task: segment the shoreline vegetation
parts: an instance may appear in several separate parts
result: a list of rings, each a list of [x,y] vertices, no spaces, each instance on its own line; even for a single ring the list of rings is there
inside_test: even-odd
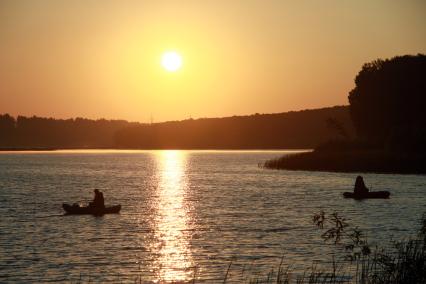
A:
[[[355,147],[345,150],[340,150],[334,149],[332,150],[324,149],[320,146],[313,150],[315,151],[287,155],[266,161],[260,166],[270,169],[276,169],[310,171],[339,172],[356,172],[373,173],[396,174],[426,174],[426,155],[422,153],[413,154],[402,152],[392,152],[379,149],[355,149]],[[339,144],[339,142],[330,142],[330,144]]]
[[[426,116],[424,111],[426,107],[426,83],[424,79],[426,75],[426,55],[419,54],[414,56],[410,55],[400,56],[384,60],[379,59],[365,64],[355,79],[355,88],[349,92],[349,110],[352,122],[355,129],[355,136],[351,137],[345,126],[337,119],[328,120],[328,124],[335,132],[338,137],[318,144],[312,152],[286,156],[267,161],[262,165],[266,168],[276,169],[318,171],[394,173],[405,174],[426,174]]]

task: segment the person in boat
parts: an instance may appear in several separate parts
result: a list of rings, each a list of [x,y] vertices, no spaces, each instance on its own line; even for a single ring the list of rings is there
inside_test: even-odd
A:
[[[354,189],[354,194],[358,194],[362,195],[363,194],[367,194],[369,191],[370,190],[366,187],[362,176],[357,176]]]
[[[103,193],[101,192],[97,189],[95,189],[94,192],[95,193],[94,200],[91,202],[89,204],[90,207],[101,208],[105,208],[104,201]]]

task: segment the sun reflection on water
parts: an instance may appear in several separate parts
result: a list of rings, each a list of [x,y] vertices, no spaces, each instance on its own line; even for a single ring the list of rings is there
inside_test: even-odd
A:
[[[186,156],[184,151],[161,151],[158,155],[158,161],[159,165],[158,170],[159,178],[158,189],[158,201],[156,219],[156,237],[159,242],[158,251],[158,266],[159,268],[158,277],[160,281],[182,281],[191,279],[193,271],[192,267],[193,263],[191,252],[189,248],[188,221],[189,223],[188,208],[185,202],[185,197],[188,187],[185,171],[186,167]]]

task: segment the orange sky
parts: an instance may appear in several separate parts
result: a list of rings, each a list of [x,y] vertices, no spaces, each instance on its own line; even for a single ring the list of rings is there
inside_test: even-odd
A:
[[[140,1],[74,0],[30,1],[0,0],[0,113],[58,117],[119,118],[135,121],[148,122],[152,114],[155,121],[248,114],[279,112],[336,105],[347,104],[347,93],[354,85],[353,80],[363,63],[376,59],[405,54],[426,53],[426,1],[359,1],[283,1],[220,1]],[[167,72],[160,66],[162,52],[175,50],[183,56],[183,69],[173,73]]]

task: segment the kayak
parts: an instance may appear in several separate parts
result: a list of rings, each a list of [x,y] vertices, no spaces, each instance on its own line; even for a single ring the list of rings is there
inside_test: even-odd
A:
[[[361,194],[356,194],[353,192],[344,192],[343,194],[344,198],[364,199],[384,199],[389,198],[390,194],[390,192],[388,191],[378,191],[374,192],[370,192]]]
[[[103,208],[86,207],[82,207],[77,204],[71,205],[64,203],[62,206],[64,210],[65,210],[67,215],[81,215],[85,214],[94,215],[115,214],[119,213],[121,209],[121,205],[119,205],[108,207]]]

